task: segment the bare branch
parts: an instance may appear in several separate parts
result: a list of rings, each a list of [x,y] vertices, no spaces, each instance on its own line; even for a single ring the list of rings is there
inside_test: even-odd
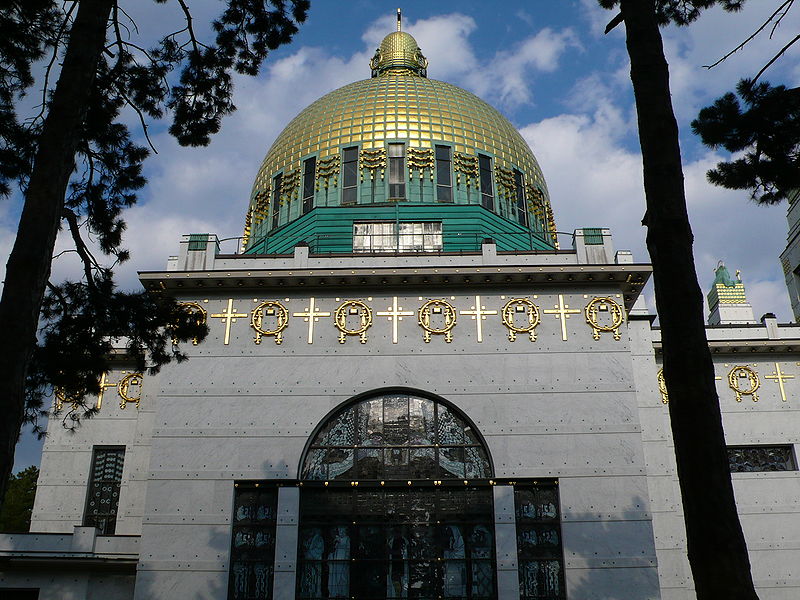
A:
[[[793,45],[800,39],[800,33],[789,42],[769,61],[762,68],[756,75],[753,79],[751,83],[751,88],[764,72],[779,58]]]
[[[607,34],[615,28],[624,21],[624,17],[620,11],[606,26],[603,34]]]
[[[740,50],[744,48],[744,46],[755,38],[758,34],[762,32],[783,8],[788,6],[787,12],[795,0],[785,0],[761,25],[758,29],[742,42],[735,48],[727,53],[711,65],[703,65],[703,68],[710,69],[715,67]],[[778,22],[785,16],[785,13],[781,16]]]
[[[177,0],[180,6],[184,13],[186,21],[186,30],[188,31],[193,48],[196,53],[199,53],[199,49],[198,44],[193,28],[193,19],[190,11],[184,0]]]
[[[772,38],[777,28],[788,13],[792,6],[795,0],[791,0],[788,7],[785,10],[778,18],[772,28],[770,34],[770,39]]]
[[[137,25],[134,19],[121,7],[119,7],[119,11],[129,20],[132,26],[134,31],[137,35],[139,34],[139,30]]]
[[[75,2],[67,11],[57,33],[53,43],[53,51],[49,61],[45,69],[43,85],[42,86],[42,99],[40,105],[38,105],[40,109],[39,113],[30,119],[30,126],[32,127],[38,121],[44,118],[47,105],[47,95],[49,87],[49,80],[52,69],[58,57],[62,39],[68,24],[77,5]]]

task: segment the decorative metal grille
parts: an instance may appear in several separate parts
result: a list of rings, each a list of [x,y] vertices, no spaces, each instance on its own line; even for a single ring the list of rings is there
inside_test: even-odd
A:
[[[360,600],[413,598],[422,599],[450,598],[463,600],[496,598],[492,489],[488,487],[432,485],[409,488],[398,485],[382,487],[374,482],[369,487],[329,488],[303,488],[301,494],[301,518],[299,535],[297,597],[304,599],[350,598]]]
[[[564,572],[558,491],[556,483],[552,482],[518,482],[514,488],[520,591],[520,600],[555,600],[565,598]]]
[[[791,444],[781,446],[761,446],[727,447],[728,457],[731,472],[789,471],[797,470],[797,467]]]
[[[489,479],[491,471],[488,456],[473,428],[446,406],[428,399],[404,394],[393,394],[365,400],[349,407],[333,417],[319,432],[310,446],[302,471],[302,478],[313,480],[402,480]]]
[[[451,408],[429,399],[407,394],[390,394],[361,401],[333,415],[312,440],[301,474],[306,483],[301,489],[297,587],[296,597],[304,599],[345,598],[364,600],[412,598],[431,600],[438,598],[475,599],[496,598],[493,502],[493,494],[488,479],[492,474],[488,456],[473,428]]]
[[[229,587],[229,600],[270,600],[273,596],[273,586],[277,503],[278,493],[277,487],[262,483],[236,483],[235,493]]]
[[[99,529],[101,535],[114,535],[115,531],[125,452],[124,448],[94,448],[93,459],[89,485],[89,492],[84,520],[84,526],[93,526]]]

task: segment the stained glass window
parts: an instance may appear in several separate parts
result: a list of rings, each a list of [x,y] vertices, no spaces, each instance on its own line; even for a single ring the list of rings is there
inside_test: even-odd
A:
[[[426,398],[403,394],[392,394],[366,400],[350,406],[333,417],[319,432],[311,443],[302,472],[302,479],[325,480],[372,480],[401,479],[406,480],[489,479],[491,470],[487,453],[471,425],[445,405]]]
[[[798,470],[791,445],[784,445],[780,446],[755,446],[727,447],[730,468],[731,472],[787,471]]]
[[[558,492],[557,484],[553,481],[547,482],[518,482],[514,487],[520,591],[520,600],[557,600],[565,598],[564,573]]]
[[[101,535],[114,535],[115,530],[123,468],[125,449],[121,448],[95,448],[93,454],[92,469],[90,474],[89,491],[86,511],[84,519],[84,526],[93,526],[99,529]]]
[[[343,598],[366,600],[411,598],[431,600],[441,598],[472,600],[496,598],[493,493],[487,479],[492,476],[488,456],[472,426],[450,407],[430,399],[407,394],[389,394],[361,401],[333,415],[317,434],[309,448],[302,473],[305,484],[301,489],[296,597],[304,599]]]
[[[268,600],[272,598],[277,504],[277,487],[262,483],[236,483],[235,493],[229,585],[229,599],[234,600]]]

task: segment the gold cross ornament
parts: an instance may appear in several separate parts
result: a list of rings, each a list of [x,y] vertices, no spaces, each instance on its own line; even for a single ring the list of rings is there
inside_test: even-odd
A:
[[[763,376],[767,379],[776,381],[778,384],[781,396],[783,402],[786,402],[787,400],[784,384],[784,381],[789,380],[794,378],[796,376],[787,374],[781,371],[780,365],[776,361],[775,366],[775,371],[769,375]]]
[[[319,321],[319,317],[327,317],[331,316],[331,312],[324,312],[318,311],[315,305],[315,298],[311,297],[305,312],[297,312],[293,313],[293,317],[302,317],[308,324],[308,334],[307,343],[312,345],[313,341],[314,323]]]
[[[212,314],[209,316],[216,318],[221,318],[225,323],[224,345],[228,345],[230,340],[230,335],[231,323],[236,321],[236,318],[244,318],[249,316],[249,313],[245,314],[235,313],[233,309],[233,300],[231,297],[228,301],[227,308],[221,313]]]
[[[558,297],[559,301],[558,305],[554,305],[554,309],[549,309],[543,310],[543,313],[548,314],[552,314],[561,321],[562,340],[567,342],[567,332],[566,319],[572,314],[579,314],[583,311],[576,309],[569,309],[569,305],[564,303],[563,295],[559,294]]]
[[[472,316],[472,319],[476,321],[477,331],[477,341],[478,343],[482,342],[482,321],[486,319],[485,315],[497,315],[499,311],[491,311],[485,310],[485,307],[481,305],[481,296],[475,296],[475,305],[471,307],[473,310],[460,311],[460,314],[465,315]]]
[[[386,311],[376,312],[376,316],[384,316],[388,317],[388,320],[392,322],[392,344],[398,344],[398,322],[401,321],[403,316],[412,316],[416,313],[413,311],[402,311],[402,307],[398,306],[398,297],[393,297],[393,301],[392,306],[388,307]]]

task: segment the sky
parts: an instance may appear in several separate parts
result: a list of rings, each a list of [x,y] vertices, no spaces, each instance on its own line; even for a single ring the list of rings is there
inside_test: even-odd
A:
[[[606,36],[602,29],[615,13],[600,8],[595,0],[505,0],[501,3],[472,0],[449,1],[312,0],[309,16],[291,44],[272,52],[258,77],[236,76],[234,100],[238,110],[223,121],[222,130],[206,148],[182,148],[167,134],[165,123],[151,123],[151,138],[158,153],[146,162],[147,187],[141,191],[138,204],[127,212],[125,241],[133,259],[115,269],[121,288],[138,289],[137,271],[164,269],[168,256],[177,254],[181,234],[214,232],[221,238],[241,237],[250,191],[259,166],[274,139],[296,114],[322,95],[348,83],[369,77],[369,60],[383,37],[395,29],[395,9],[402,6],[405,30],[414,35],[429,62],[428,76],[463,87],[498,108],[522,133],[541,165],[550,195],[562,248],[569,248],[572,230],[582,227],[610,227],[616,249],[632,250],[636,262],[648,262],[643,226],[644,201],[635,111],[622,25]],[[752,0],[738,15],[711,9],[689,28],[668,27],[662,31],[670,71],[672,98],[680,130],[687,201],[695,239],[695,259],[702,291],[707,292],[719,259],[740,272],[756,316],[773,311],[783,323],[793,319],[778,255],[786,245],[786,206],[755,207],[747,193],[726,190],[707,184],[705,172],[728,155],[703,147],[688,127],[700,109],[734,87],[741,77],[752,77],[800,28],[800,8],[796,7],[770,36],[769,29],[716,68],[705,69],[752,33],[780,3],[775,0]],[[164,4],[131,0],[124,2],[137,23],[145,47],[179,20],[175,0]],[[12,245],[20,208],[19,198],[0,203],[0,256],[3,268]],[[800,85],[798,49],[793,47],[762,79],[791,87]],[[38,463],[42,446],[25,433],[17,449],[16,470]],[[190,1],[201,36],[223,4],[217,0]],[[74,258],[66,254],[53,263],[53,280],[77,276]],[[128,126],[141,137],[136,117],[127,114]],[[222,243],[224,252],[235,252],[236,239]],[[644,296],[653,311],[652,287],[646,287]],[[68,246],[61,238],[57,250]]]

